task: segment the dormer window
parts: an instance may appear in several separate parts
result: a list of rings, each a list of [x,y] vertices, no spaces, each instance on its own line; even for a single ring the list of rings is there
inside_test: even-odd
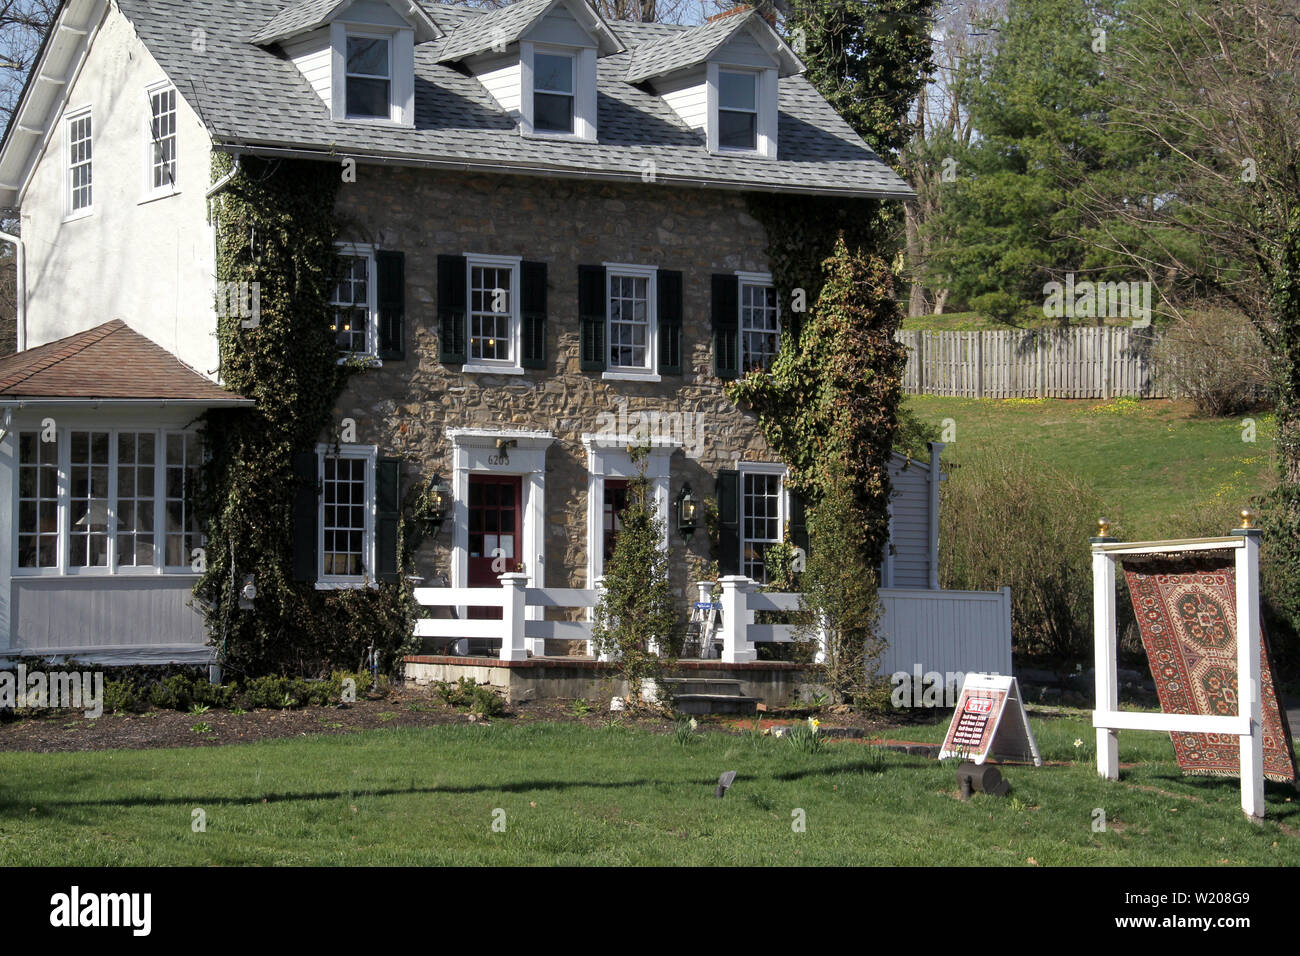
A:
[[[534,55],[533,86],[533,127],[535,131],[572,134],[574,130],[575,106],[575,57],[571,55],[536,51]]]
[[[346,114],[348,118],[389,119],[391,112],[392,68],[390,50],[391,44],[387,37],[368,36],[349,33],[346,39]]]
[[[718,146],[723,149],[736,149],[750,151],[757,149],[758,127],[758,75],[751,72],[737,72],[720,69],[718,73]]]

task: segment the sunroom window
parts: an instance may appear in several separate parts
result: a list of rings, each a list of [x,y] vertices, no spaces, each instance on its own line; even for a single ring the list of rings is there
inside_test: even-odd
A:
[[[191,571],[195,549],[203,544],[194,503],[201,452],[199,436],[194,432],[129,429],[73,429],[52,434],[22,430],[18,441],[17,564],[20,571],[56,573],[132,573],[152,570]],[[166,515],[160,526],[160,510]]]
[[[382,37],[348,34],[346,46],[346,113],[349,118],[370,118],[389,119],[391,111],[391,95],[392,71],[389,38]]]

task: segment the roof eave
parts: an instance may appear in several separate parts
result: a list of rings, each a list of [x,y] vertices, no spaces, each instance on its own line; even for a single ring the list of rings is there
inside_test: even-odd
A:
[[[240,396],[233,396],[227,399],[192,399],[147,397],[137,398],[53,396],[28,396],[0,394],[0,408],[20,408],[36,406],[100,407],[108,406],[163,407],[200,407],[215,408],[252,407],[256,405],[256,401]]]

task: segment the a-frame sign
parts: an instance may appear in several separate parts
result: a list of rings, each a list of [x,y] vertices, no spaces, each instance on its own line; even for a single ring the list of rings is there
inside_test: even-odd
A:
[[[991,756],[1000,760],[1032,760],[1035,766],[1041,766],[1042,760],[1029,725],[1016,678],[991,674],[967,674],[957,701],[956,709],[938,758],[957,757],[981,765]]]

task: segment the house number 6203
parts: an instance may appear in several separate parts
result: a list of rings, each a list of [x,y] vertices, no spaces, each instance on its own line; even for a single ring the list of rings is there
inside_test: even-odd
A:
[[[489,455],[487,461],[490,466],[502,466],[510,464],[508,455]]]

